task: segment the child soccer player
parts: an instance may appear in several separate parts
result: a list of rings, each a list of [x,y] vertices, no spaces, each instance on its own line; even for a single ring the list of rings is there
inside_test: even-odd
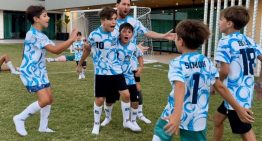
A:
[[[52,53],[58,54],[62,52],[68,48],[76,39],[76,35],[77,31],[74,29],[72,33],[70,38],[66,41],[58,45],[54,45],[54,43],[50,40],[48,38],[42,31],[43,29],[48,27],[49,21],[49,17],[44,7],[40,6],[29,6],[26,11],[27,18],[32,25],[29,31],[27,32],[24,45],[23,56],[22,62],[20,68],[21,73],[20,77],[23,83],[27,89],[30,93],[37,93],[38,100],[29,105],[28,107],[19,114],[13,117],[13,121],[15,125],[17,133],[22,136],[26,136],[27,134],[24,123],[27,118],[39,111],[40,111],[40,121],[39,132],[53,132],[53,130],[48,127],[48,117],[51,110],[51,106],[53,99],[50,86],[50,83],[48,79],[45,60],[46,50]]]
[[[262,62],[262,52],[261,48],[255,42],[255,41],[244,35],[240,33],[240,30],[248,23],[249,19],[249,15],[248,11],[244,7],[238,6],[235,6],[224,9],[221,14],[219,25],[220,31],[226,35],[220,39],[215,57],[215,59],[220,67],[220,80],[230,89],[230,93],[239,104],[243,107],[249,109],[251,108],[252,104],[254,85],[254,68],[256,65],[256,57]],[[216,112],[214,116],[214,140],[219,141],[222,139],[223,131],[223,124],[224,120],[228,117],[232,131],[232,132],[236,134],[240,134],[243,140],[253,141],[257,140],[250,124],[248,124],[241,122],[236,113],[236,109],[230,104],[225,100],[219,107]]]
[[[83,52],[84,41],[82,40],[82,36],[81,32],[78,32],[77,35],[77,40],[73,43],[73,47],[75,55],[75,59],[77,66],[78,64],[81,59]],[[86,62],[85,60],[82,64],[82,70],[79,74],[79,78],[77,79],[85,79]]]
[[[178,49],[182,54],[182,55],[170,61],[168,77],[173,88],[168,98],[168,103],[163,112],[160,119],[156,123],[153,141],[168,141],[172,139],[172,134],[180,132],[180,140],[185,141],[206,141],[206,122],[208,114],[208,110],[210,90],[210,86],[213,85],[224,98],[233,105],[237,112],[243,120],[251,122],[254,119],[248,114],[249,110],[241,107],[229,93],[228,89],[224,86],[220,80],[216,79],[218,76],[217,70],[212,63],[212,61],[203,55],[197,52],[197,48],[199,47],[208,39],[209,33],[208,27],[199,21],[191,20],[184,20],[177,25],[176,30],[177,37],[175,39],[175,43]]]
[[[16,70],[16,69],[13,65],[11,61],[9,56],[6,54],[4,54],[0,56],[0,72],[3,71],[10,71],[12,75],[13,74],[18,75],[20,74],[20,72]],[[6,63],[5,64],[5,65],[2,64]]]
[[[136,127],[134,131],[141,131],[141,129],[138,124],[137,125],[136,119],[138,112],[139,96],[138,91],[136,87],[136,83],[133,71],[137,66],[136,62],[138,61],[142,69],[143,67],[143,61],[142,52],[138,47],[137,49],[136,44],[135,44],[130,41],[132,38],[134,31],[134,29],[132,25],[128,23],[124,23],[119,27],[120,37],[119,35],[118,50],[118,58],[120,59],[123,71],[124,76],[127,84],[128,89],[130,93],[131,107],[131,120],[132,124]],[[116,93],[116,97],[107,97],[106,100],[105,109],[106,117],[104,121],[102,122],[101,126],[104,126],[108,124],[111,120],[111,114],[113,106],[112,103],[115,103],[115,100],[119,99],[119,94]]]
[[[125,79],[122,73],[123,73],[120,62],[117,56],[117,40],[119,35],[118,31],[114,29],[116,25],[116,10],[110,7],[104,7],[100,13],[101,26],[92,32],[90,34],[88,38],[88,43],[90,44],[95,73],[95,91],[94,114],[94,125],[92,133],[98,135],[100,127],[100,120],[105,97],[115,96],[113,95],[117,92],[119,92],[121,97],[122,102],[121,103],[121,107],[123,115],[123,124],[124,128],[128,128],[134,131],[134,127],[132,123],[131,123],[129,119],[130,109],[130,95],[126,84]],[[81,66],[83,62],[89,54],[89,50],[85,49],[83,55],[78,65],[77,72],[81,71]]]

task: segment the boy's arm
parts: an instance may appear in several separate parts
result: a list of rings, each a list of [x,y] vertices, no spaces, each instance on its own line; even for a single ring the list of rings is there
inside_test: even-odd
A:
[[[238,116],[242,122],[247,123],[252,123],[254,122],[254,118],[252,116],[253,112],[251,110],[241,107],[233,97],[230,92],[225,86],[219,79],[217,79],[214,84],[214,87],[225,100],[233,107],[236,112],[237,112]]]
[[[139,77],[141,75],[144,65],[144,60],[142,56],[138,56],[140,57],[137,57],[139,65],[137,72],[136,71],[135,76]]]
[[[82,57],[81,58],[78,64],[77,68],[77,72],[80,73],[82,70],[82,65],[85,60],[89,55],[91,51],[91,48],[90,43],[89,45],[86,41],[84,44]]]
[[[222,81],[227,78],[227,77],[229,73],[229,64],[224,62],[220,62],[220,68],[219,72],[220,80]]]
[[[169,116],[162,119],[167,120],[169,120],[169,123],[164,127],[167,133],[173,134],[178,135],[179,131],[180,122],[183,109],[183,105],[185,93],[185,84],[183,82],[179,81],[175,81],[175,86],[174,99],[175,99],[174,112]]]
[[[73,29],[72,34],[71,32],[70,38],[66,41],[57,45],[53,46],[55,45],[50,44],[46,45],[45,48],[46,50],[54,54],[59,54],[66,50],[66,49],[70,47],[71,44],[75,41],[77,37],[77,33],[78,31],[77,29]]]

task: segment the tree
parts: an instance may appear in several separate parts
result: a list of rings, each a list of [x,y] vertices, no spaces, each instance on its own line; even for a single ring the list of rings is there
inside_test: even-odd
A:
[[[67,25],[68,25],[70,21],[69,16],[68,17],[65,13],[64,22],[65,26],[66,24],[66,34],[67,32]]]

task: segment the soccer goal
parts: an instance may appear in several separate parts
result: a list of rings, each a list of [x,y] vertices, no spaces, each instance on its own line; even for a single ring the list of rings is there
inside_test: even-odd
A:
[[[88,36],[90,32],[91,32],[97,28],[101,25],[99,15],[99,11],[100,13],[101,9],[94,9],[90,10],[86,10],[72,11],[70,13],[71,21],[70,19],[71,25],[71,29],[72,31],[73,27],[77,27],[80,32],[86,37]],[[151,30],[151,20],[150,15],[151,9],[147,7],[143,7],[131,6],[131,10],[130,11],[129,16],[133,16],[133,17],[138,19],[144,26],[150,30]],[[137,43],[144,41],[144,45],[151,47],[151,51],[150,49],[146,54],[151,55],[153,54],[153,47],[152,40],[140,35],[138,35],[137,39]]]

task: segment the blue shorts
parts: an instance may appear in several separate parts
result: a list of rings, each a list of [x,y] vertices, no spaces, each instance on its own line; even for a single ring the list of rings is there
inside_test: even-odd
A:
[[[26,87],[28,91],[28,92],[33,93],[46,88],[50,87],[50,83],[46,83],[48,84],[43,84],[39,86],[26,86]]]

